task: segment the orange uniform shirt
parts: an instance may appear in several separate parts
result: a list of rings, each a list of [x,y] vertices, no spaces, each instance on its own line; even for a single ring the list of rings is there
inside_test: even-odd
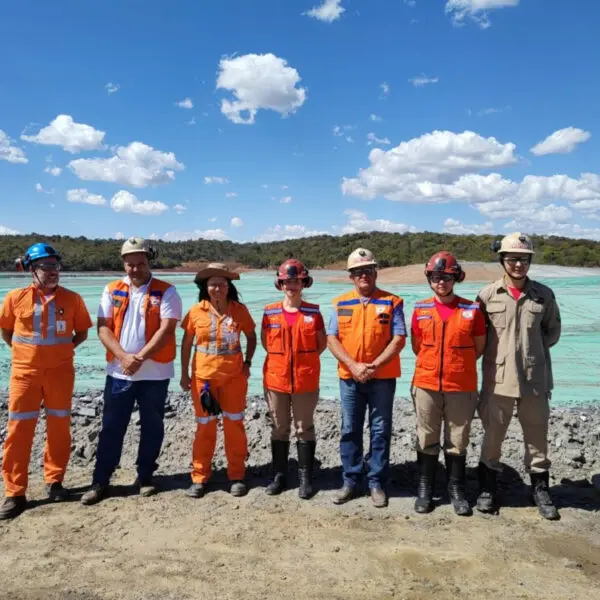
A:
[[[83,300],[79,294],[59,286],[52,295],[44,297],[36,287],[32,285],[25,288],[19,288],[8,292],[4,299],[0,315],[0,328],[13,331],[12,346],[12,363],[15,368],[19,367],[49,369],[68,364],[72,365],[74,354],[74,347],[72,341],[74,333],[88,330],[93,325],[90,316]]]
[[[204,380],[223,379],[240,375],[243,367],[243,358],[240,340],[241,332],[249,336],[255,329],[255,323],[245,305],[237,302],[229,302],[228,313],[219,317],[212,308],[209,301],[203,300],[192,307],[182,321],[181,327],[188,333],[194,335],[196,350],[193,363],[193,371],[194,377]]]

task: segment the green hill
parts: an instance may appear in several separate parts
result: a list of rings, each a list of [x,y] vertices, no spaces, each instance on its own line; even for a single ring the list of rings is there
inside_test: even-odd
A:
[[[490,248],[492,241],[501,236],[481,235],[452,235],[426,232],[405,234],[374,232],[339,236],[322,236],[265,243],[240,243],[205,240],[173,242],[156,241],[160,256],[154,265],[158,268],[176,268],[186,263],[208,261],[235,262],[253,268],[273,268],[291,256],[301,259],[310,267],[324,267],[345,262],[347,255],[354,249],[361,246],[372,249],[382,267],[399,266],[416,263],[425,263],[434,252],[444,249],[451,251],[462,261],[493,261],[495,257]],[[63,255],[65,271],[84,271],[121,270],[122,266],[119,256],[120,240],[88,239],[84,237],[29,235],[0,236],[0,270],[9,271],[14,270],[14,259],[23,254],[30,244],[40,241],[48,241]],[[600,242],[558,237],[534,237],[537,263],[569,266],[600,267]]]

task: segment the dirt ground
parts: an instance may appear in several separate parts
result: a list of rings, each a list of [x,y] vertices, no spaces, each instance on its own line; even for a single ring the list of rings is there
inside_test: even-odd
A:
[[[259,481],[246,498],[236,499],[227,494],[223,474],[219,474],[211,492],[198,501],[186,497],[183,492],[189,481],[186,474],[162,477],[163,492],[149,498],[138,497],[129,486],[135,476],[134,470],[120,469],[114,496],[95,506],[86,508],[76,500],[65,504],[46,504],[40,479],[34,475],[30,493],[31,508],[12,523],[0,523],[0,598],[25,600],[42,599],[253,599],[265,598],[382,599],[531,598],[594,599],[600,588],[600,521],[597,511],[563,507],[560,522],[544,522],[533,507],[503,508],[499,516],[456,517],[445,501],[429,516],[412,513],[413,498],[407,494],[392,497],[388,508],[376,510],[366,496],[339,508],[330,503],[331,489],[322,490],[310,501],[298,500],[295,488],[274,499],[266,496]],[[89,470],[71,469],[68,481],[78,494],[89,482]]]

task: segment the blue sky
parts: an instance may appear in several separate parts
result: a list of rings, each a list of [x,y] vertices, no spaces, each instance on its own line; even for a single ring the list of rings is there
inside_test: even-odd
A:
[[[248,241],[302,237],[316,232],[403,231],[491,232],[500,234],[512,230],[600,239],[600,146],[598,74],[600,2],[545,0],[230,0],[213,1],[111,0],[93,3],[70,0],[51,3],[33,0],[3,7],[0,46],[0,233],[36,231],[93,237],[150,236],[171,240],[202,237]]]

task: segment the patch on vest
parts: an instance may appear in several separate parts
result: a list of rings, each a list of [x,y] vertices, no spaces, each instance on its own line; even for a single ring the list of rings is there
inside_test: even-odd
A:
[[[304,318],[304,323],[312,323],[314,321],[314,317],[313,316],[305,315]]]
[[[150,296],[150,298],[149,298],[151,306],[159,306],[161,303],[161,298],[159,297],[154,296]]]
[[[376,306],[376,314],[379,315],[385,312],[386,308],[385,306]]]
[[[468,319],[473,319],[474,315],[474,311],[471,309],[469,310],[463,310],[462,313],[463,318]]]
[[[337,310],[337,315],[340,316],[346,316],[351,317],[353,314],[353,309],[339,308]]]
[[[122,306],[123,305],[123,301],[122,300],[118,298],[112,297],[111,301],[113,306],[117,307],[118,308]]]

